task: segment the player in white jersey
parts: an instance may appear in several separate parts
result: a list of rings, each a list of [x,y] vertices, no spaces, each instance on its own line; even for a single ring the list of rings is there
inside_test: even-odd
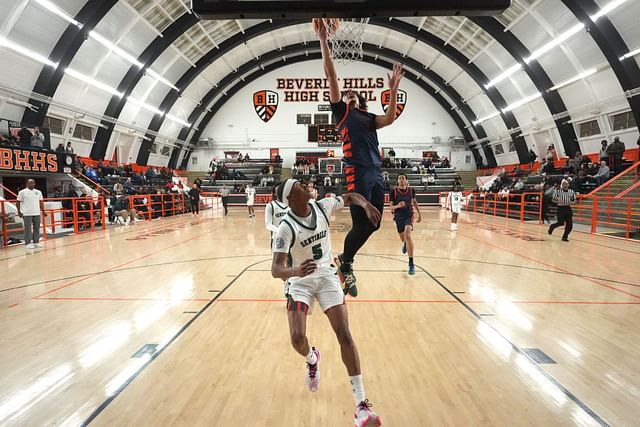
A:
[[[293,179],[289,179],[278,187],[278,199],[291,208],[274,234],[272,270],[273,277],[289,281],[288,315],[291,343],[295,350],[306,358],[307,366],[306,383],[310,391],[317,391],[319,384],[319,373],[320,351],[310,346],[306,334],[306,317],[309,307],[315,298],[327,316],[339,342],[343,362],[347,369],[356,406],[355,415],[355,425],[359,427],[381,425],[380,417],[370,409],[371,405],[365,397],[358,353],[349,329],[347,310],[344,300],[345,296],[335,270],[331,265],[332,251],[330,236],[329,219],[334,210],[346,206],[352,205],[361,207],[373,225],[378,226],[381,218],[380,212],[362,196],[356,193],[348,193],[341,197],[330,197],[317,201],[311,200],[311,195],[306,186]],[[293,259],[293,267],[287,267],[287,255],[290,251]]]
[[[248,183],[245,189],[245,192],[247,200],[246,202],[248,209],[249,214],[249,218],[255,218],[254,204],[254,200],[256,192],[255,188],[252,187],[252,184]]]
[[[272,199],[265,209],[265,226],[271,233],[271,247],[273,247],[273,241],[274,233],[277,232],[279,226],[282,220],[289,210],[289,207],[280,202],[277,197],[277,189],[279,184],[275,184],[272,190]],[[288,285],[287,281],[285,280],[283,285],[284,289],[284,295],[288,298],[288,293],[287,289]],[[289,254],[287,266],[291,266],[291,257]]]
[[[458,181],[454,182],[452,191],[448,195],[449,206],[451,210],[452,214],[451,221],[451,231],[458,231],[457,222],[461,209],[463,203],[464,197],[460,183]]]
[[[283,218],[289,210],[288,206],[284,204],[277,199],[277,191],[278,184],[273,186],[272,195],[272,199],[270,203],[266,205],[265,212],[265,226],[271,233],[273,244],[273,235],[277,230]]]

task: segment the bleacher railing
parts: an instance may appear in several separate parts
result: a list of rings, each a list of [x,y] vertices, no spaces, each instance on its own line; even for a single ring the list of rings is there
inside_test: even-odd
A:
[[[635,236],[640,237],[640,197],[623,197],[579,195],[576,204],[572,206],[574,221],[590,225],[591,234],[606,231],[610,233],[620,232],[628,239]],[[526,193],[506,194],[465,192],[462,208],[468,212],[475,214],[480,214],[508,219],[515,219],[521,222],[528,221],[535,221],[542,225],[542,205],[543,195],[539,193]],[[449,192],[440,192],[440,204],[442,208],[448,208]]]
[[[43,240],[47,239],[48,234],[56,234],[62,231],[75,234],[98,231],[106,229],[107,221],[112,214],[113,206],[109,207],[104,197],[94,196],[90,197],[62,198],[45,198],[44,203],[57,202],[63,207],[45,208],[46,217],[41,218],[41,225],[40,234]],[[128,198],[129,204],[129,210],[135,209],[137,218],[146,221],[189,213],[189,198],[183,193],[171,193],[167,194],[154,194],[123,196]],[[20,223],[16,221],[9,222],[11,212],[15,213],[15,199],[0,200],[1,247],[7,247],[10,236],[23,240],[24,226],[16,226]],[[221,208],[220,193],[202,193],[200,197],[200,212],[214,211]]]

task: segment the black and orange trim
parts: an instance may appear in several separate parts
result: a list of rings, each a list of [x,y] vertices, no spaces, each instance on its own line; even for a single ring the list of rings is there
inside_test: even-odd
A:
[[[308,312],[309,307],[306,303],[299,301],[294,301],[292,297],[289,295],[287,295],[287,311],[290,312],[300,311],[305,313],[306,315]]]
[[[346,178],[346,188],[347,192],[350,192],[355,191],[356,171],[356,167],[352,165],[347,165],[349,166],[345,166],[344,171]]]

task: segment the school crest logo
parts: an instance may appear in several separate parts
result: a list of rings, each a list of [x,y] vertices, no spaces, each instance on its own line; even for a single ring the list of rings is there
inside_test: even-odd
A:
[[[396,119],[401,115],[406,105],[407,95],[406,91],[398,89],[396,103],[397,106],[396,111]],[[385,113],[387,112],[391,97],[389,88],[388,90],[383,91],[381,95],[381,101],[382,107]]]
[[[266,123],[275,115],[278,105],[279,98],[278,93],[270,90],[264,90],[253,93],[253,102],[254,108],[256,112],[260,119]]]

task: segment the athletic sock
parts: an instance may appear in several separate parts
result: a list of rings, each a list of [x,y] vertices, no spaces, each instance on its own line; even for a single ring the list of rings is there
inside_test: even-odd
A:
[[[411,265],[415,264],[414,263],[413,257],[409,257],[409,264]]]
[[[356,405],[365,400],[365,392],[362,377],[362,375],[357,375],[355,376],[350,376],[350,381],[352,388],[352,392],[354,400]]]
[[[309,364],[313,365],[317,363],[317,356],[315,352],[314,353],[313,348],[310,348],[310,350],[308,354],[306,356],[306,360]]]

